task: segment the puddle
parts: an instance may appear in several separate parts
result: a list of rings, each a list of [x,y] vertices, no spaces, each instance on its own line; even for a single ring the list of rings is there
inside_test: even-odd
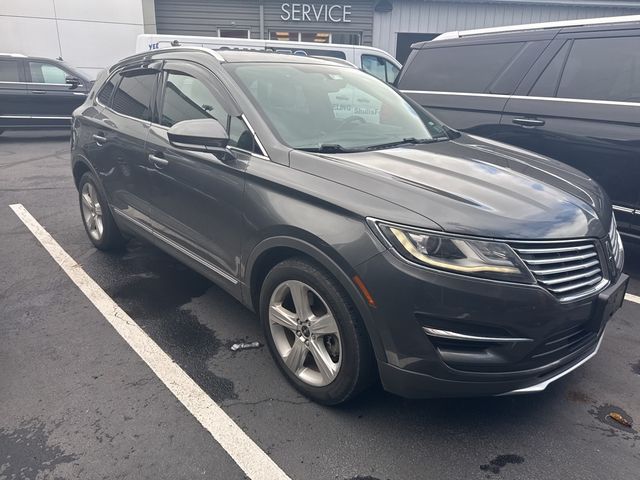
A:
[[[625,419],[629,421],[633,424],[633,420],[632,417],[619,407],[608,404],[604,404],[589,410],[589,413],[600,422],[607,426],[612,436],[618,436],[616,432],[622,432],[628,434],[635,434],[639,433],[633,428],[633,425],[630,427],[623,425],[610,417],[610,413],[618,413]]]
[[[502,468],[510,464],[522,464],[525,459],[521,456],[513,454],[506,454],[504,455],[498,455],[487,464],[479,466],[481,470],[497,475],[500,474]]]

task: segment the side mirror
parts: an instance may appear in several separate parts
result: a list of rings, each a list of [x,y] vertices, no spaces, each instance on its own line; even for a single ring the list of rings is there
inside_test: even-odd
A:
[[[77,78],[72,76],[66,76],[65,81],[65,83],[70,86],[69,87],[70,89],[74,89],[78,87],[81,81]]]
[[[177,123],[171,127],[167,134],[170,143],[177,148],[182,148],[188,150],[204,152],[214,152],[224,150],[228,143],[229,139],[226,129],[216,120],[212,118],[210,119],[205,119],[187,120]]]

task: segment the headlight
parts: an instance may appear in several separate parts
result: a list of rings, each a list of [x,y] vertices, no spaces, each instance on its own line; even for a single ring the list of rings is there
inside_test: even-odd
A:
[[[383,224],[377,224],[382,233],[403,257],[426,266],[457,273],[493,279],[525,283],[535,283],[529,271],[509,245],[503,243],[455,237],[439,234],[416,231],[406,228]]]

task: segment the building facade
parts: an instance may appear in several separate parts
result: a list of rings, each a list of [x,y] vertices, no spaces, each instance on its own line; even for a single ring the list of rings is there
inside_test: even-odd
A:
[[[274,0],[0,0],[0,48],[3,52],[61,58],[93,76],[104,67],[127,55],[134,53],[136,36],[142,33],[239,37],[371,45],[388,51],[402,62],[407,58],[411,43],[429,39],[446,31],[569,19],[640,14],[640,0],[316,0],[281,1]]]

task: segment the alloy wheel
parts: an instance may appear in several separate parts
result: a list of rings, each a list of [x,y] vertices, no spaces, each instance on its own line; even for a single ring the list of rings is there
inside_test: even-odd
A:
[[[86,182],[82,188],[81,199],[81,203],[83,218],[86,227],[89,234],[94,240],[99,241],[102,237],[104,230],[103,218],[102,213],[102,208],[99,202],[97,191],[94,185],[90,182]]]
[[[312,386],[321,387],[329,384],[337,377],[342,361],[342,344],[337,323],[325,300],[307,284],[296,280],[289,280],[280,284],[272,293],[269,305],[269,327],[276,349],[287,367],[303,382]]]

